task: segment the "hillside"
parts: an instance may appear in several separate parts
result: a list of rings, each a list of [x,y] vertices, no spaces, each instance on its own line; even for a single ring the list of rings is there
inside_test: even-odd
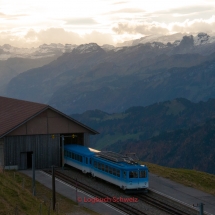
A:
[[[173,68],[168,69],[164,68],[164,64],[158,69],[152,69],[155,65],[144,67],[140,64],[136,65],[132,65],[129,69],[123,69],[115,64],[108,63],[100,65],[86,74],[80,82],[76,83],[76,78],[72,83],[70,82],[63,87],[58,89],[52,96],[49,101],[49,104],[55,107],[59,107],[63,111],[67,113],[79,113],[89,109],[99,109],[110,113],[123,111],[130,107],[139,105],[144,106],[163,101],[173,99],[179,97],[183,97],[195,102],[201,101],[205,101],[209,98],[215,98],[214,83],[215,54],[209,57],[213,59],[196,66],[185,68],[185,64],[181,62],[184,67],[174,67],[174,64],[167,64],[172,59],[165,59],[166,65],[173,66]],[[174,56],[178,61],[174,63],[179,65],[179,58],[196,58],[196,56]],[[121,71],[126,71],[127,74],[120,74]],[[194,60],[196,62],[202,62]]]
[[[34,197],[31,192],[32,186],[32,179],[21,173],[16,171],[5,171],[4,173],[0,171],[0,214],[5,215],[23,214],[28,215],[26,214],[33,215],[43,214],[56,215],[62,215],[72,213],[88,215],[98,215],[98,213],[89,210],[83,207],[77,207],[76,203],[70,200],[59,194],[56,194],[56,201],[57,205],[55,213],[53,212],[51,207],[50,200],[52,196],[52,192],[49,189],[37,182],[36,183],[36,196]]]
[[[194,103],[182,98],[169,101],[158,103],[145,107],[133,107],[121,113],[109,114],[98,110],[88,111],[82,114],[71,115],[76,119],[97,130],[100,134],[91,138],[92,146],[99,149],[116,151],[121,153],[136,152],[139,157],[145,161],[171,167],[186,168],[194,169],[214,173],[215,155],[215,150],[213,142],[215,137],[213,134],[214,130],[215,104],[215,100],[211,99],[205,102]]]
[[[150,163],[144,162],[142,162],[148,166],[150,172],[157,175],[161,177],[167,178],[171,180],[179,183],[189,187],[193,187],[194,188],[210,194],[215,195],[215,175],[202,172],[199,171],[179,168],[170,168]]]
[[[141,160],[169,167],[180,168],[192,169],[207,172],[215,175],[215,149],[214,145],[215,139],[215,121],[214,119],[207,122],[200,126],[198,126],[188,129],[178,130],[171,132],[165,132],[155,137],[145,140],[140,139],[131,141],[132,140],[119,141],[115,144],[108,147],[107,146],[107,150],[114,150],[124,154],[124,153],[135,152]]]
[[[23,72],[31,69],[41,67],[49,63],[57,58],[56,56],[51,56],[53,57],[46,57],[38,59],[22,58],[10,58],[6,60],[0,60],[0,94],[3,95],[5,94],[5,89],[7,85],[10,80],[18,75]]]

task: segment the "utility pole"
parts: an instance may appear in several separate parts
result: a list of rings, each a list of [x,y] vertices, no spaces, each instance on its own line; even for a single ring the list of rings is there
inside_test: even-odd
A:
[[[32,153],[32,191],[34,197],[35,195],[35,153]]]
[[[55,185],[55,167],[53,164],[52,169],[52,204],[53,212],[55,209],[56,200]]]
[[[62,140],[62,170],[64,167],[64,135],[61,136]]]
[[[199,204],[200,214],[201,215],[205,214],[204,213],[204,205],[205,204],[201,203]]]
[[[77,192],[79,191],[77,190],[78,188],[77,177],[76,179],[76,201],[78,204],[78,193]]]
[[[194,207],[199,207],[199,213],[200,215],[204,215],[204,204],[202,203],[197,204],[196,206],[193,204]]]

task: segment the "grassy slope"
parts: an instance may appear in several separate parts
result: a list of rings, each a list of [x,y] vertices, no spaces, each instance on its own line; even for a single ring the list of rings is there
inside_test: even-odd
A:
[[[150,172],[169,179],[176,182],[183,184],[187,186],[195,188],[211,194],[215,196],[215,175],[193,170],[184,169],[170,168],[165,167],[154,164],[144,162],[142,162],[148,166]]]
[[[15,210],[17,209],[18,214],[28,214],[30,215],[39,214],[40,208],[40,204],[42,208],[42,214],[48,214],[49,209],[50,205],[51,194],[51,190],[50,190],[39,183],[36,183],[36,192],[37,196],[33,198],[31,191],[31,179],[28,177],[18,172],[8,171],[0,174],[0,215],[3,214],[11,215],[15,214]],[[205,173],[193,170],[169,168],[149,163],[142,162],[149,167],[150,172],[177,182],[203,191],[211,194],[215,196],[215,175]],[[96,215],[97,213],[88,210],[84,208],[80,208],[77,204],[70,200],[69,200],[62,196],[57,194],[56,200],[59,205],[59,215],[71,212],[82,212],[87,213],[92,215]],[[58,214],[51,211],[50,209],[50,214]],[[24,180],[24,189],[23,186],[23,178]]]
[[[74,212],[82,214],[82,213],[92,215],[98,215],[98,214],[87,209],[79,206],[74,202],[58,194],[56,196],[56,201],[57,203],[56,208],[57,212],[53,212],[50,206],[50,200],[52,196],[51,190],[50,190],[37,182],[36,185],[36,197],[32,196],[31,189],[32,182],[30,178],[25,175],[18,172],[10,171],[6,171],[3,173],[0,172],[0,215],[12,215],[16,214],[15,211],[20,215],[34,215],[40,214],[40,207],[41,209],[41,214],[48,214],[52,215],[57,214],[62,215],[66,213],[70,213]]]

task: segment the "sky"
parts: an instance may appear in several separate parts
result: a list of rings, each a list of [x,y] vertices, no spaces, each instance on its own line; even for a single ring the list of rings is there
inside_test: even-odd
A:
[[[215,0],[135,0],[36,0],[0,0],[0,45],[9,44],[18,47],[36,47],[42,44],[58,43],[67,44],[81,44],[95,42],[100,45],[107,44],[115,45],[124,41],[131,40],[150,35],[166,35],[178,33],[196,34],[200,32],[204,32],[210,34],[215,34]]]

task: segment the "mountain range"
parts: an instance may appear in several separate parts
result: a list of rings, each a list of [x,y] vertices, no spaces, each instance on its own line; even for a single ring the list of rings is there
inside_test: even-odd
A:
[[[146,106],[154,103],[176,98],[183,97],[195,102],[204,101],[215,96],[214,87],[214,83],[215,41],[214,37],[204,33],[200,33],[196,36],[188,35],[183,36],[180,41],[167,42],[167,36],[164,43],[158,41],[150,42],[145,37],[146,43],[143,43],[143,38],[137,46],[135,41],[133,46],[115,47],[109,45],[99,46],[95,43],[85,44],[78,46],[66,45],[69,51],[65,51],[55,60],[39,68],[32,68],[17,75],[10,80],[5,86],[3,95],[5,96],[50,104],[54,107],[68,114],[81,112],[92,109],[98,109],[109,112],[119,112],[125,110],[130,107],[140,105]],[[63,47],[59,45],[55,47]]]
[[[215,139],[215,99],[210,99],[206,102],[201,102],[195,103],[183,98],[180,98],[172,100],[153,104],[145,107],[139,106],[130,108],[120,113],[111,114],[98,110],[87,111],[81,114],[74,114],[71,116],[101,133],[92,137],[91,140],[92,147],[102,150],[108,150],[118,152],[123,154],[130,153],[136,153],[140,160],[154,163],[165,166],[172,167],[194,169],[203,171],[215,174],[215,149],[214,145]]]
[[[98,149],[113,150],[121,153],[136,152],[142,160],[172,167],[181,167],[201,170],[215,174],[214,170],[215,158],[214,144],[215,138],[214,134],[215,124],[215,37],[204,33],[200,33],[196,35],[185,35],[179,34],[168,36],[150,36],[127,42],[118,47],[107,45],[100,46],[95,43],[78,45],[66,44],[45,44],[37,48],[27,49],[16,48],[9,45],[0,46],[0,94],[4,96],[48,104],[67,114],[74,114],[71,116],[98,131],[102,134],[92,137],[92,146]]]

